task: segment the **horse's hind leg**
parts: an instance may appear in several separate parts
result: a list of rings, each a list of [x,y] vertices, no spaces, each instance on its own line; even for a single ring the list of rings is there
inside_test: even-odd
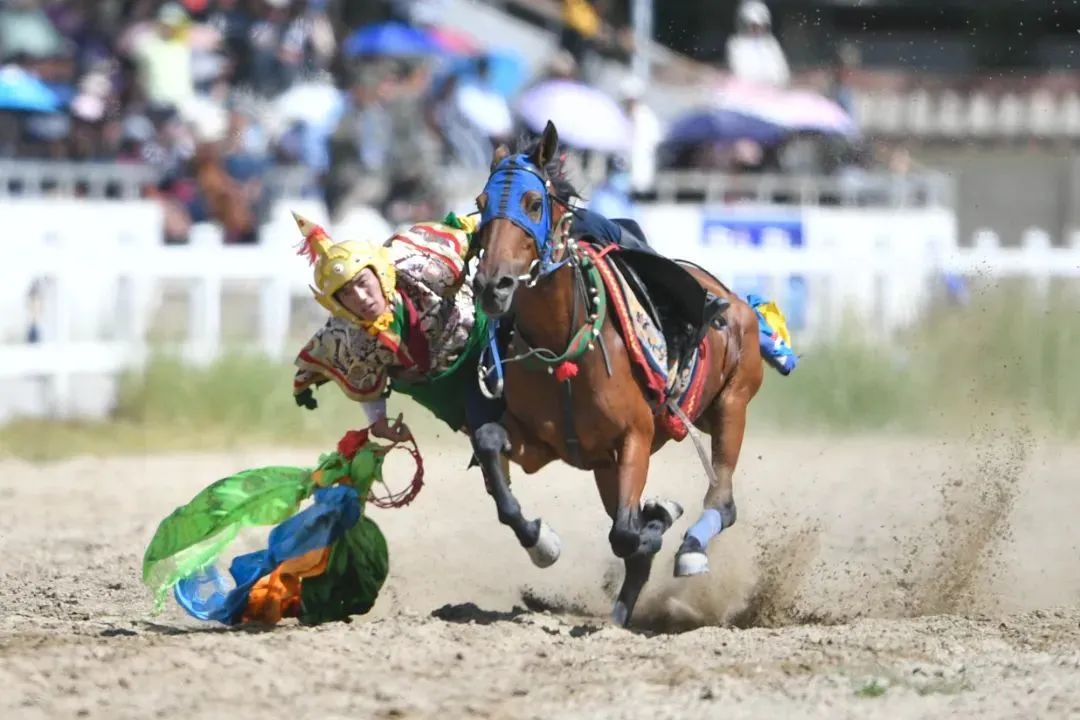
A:
[[[509,471],[507,455],[511,448],[508,432],[500,423],[490,422],[479,427],[473,437],[474,452],[483,472],[488,490],[495,502],[499,521],[511,528],[521,545],[525,548],[534,564],[543,568],[554,564],[559,558],[561,547],[560,538],[548,525],[538,518],[530,521],[525,519],[519,503],[510,490],[507,478]]]
[[[709,569],[706,551],[710,541],[723,530],[731,526],[736,521],[736,507],[733,496],[733,476],[743,441],[749,393],[728,389],[713,401],[708,409],[711,438],[711,462],[717,481],[707,489],[703,503],[703,510],[698,520],[689,528],[677,553],[675,564],[675,576],[680,577],[706,573]]]

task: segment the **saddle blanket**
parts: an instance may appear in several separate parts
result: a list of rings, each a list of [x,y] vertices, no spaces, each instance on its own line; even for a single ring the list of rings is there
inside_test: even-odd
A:
[[[597,269],[603,281],[622,336],[631,360],[644,374],[650,400],[656,409],[665,428],[674,439],[681,440],[687,433],[687,429],[679,418],[668,409],[667,403],[673,399],[688,418],[694,421],[700,412],[700,401],[708,366],[708,343],[704,339],[684,368],[676,368],[678,358],[670,358],[663,333],[639,300],[616,265],[607,260],[605,250],[582,242],[581,246]]]

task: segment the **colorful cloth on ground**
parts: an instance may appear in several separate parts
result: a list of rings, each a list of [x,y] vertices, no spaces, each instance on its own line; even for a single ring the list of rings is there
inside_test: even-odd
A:
[[[195,618],[233,624],[250,621],[275,623],[283,617],[297,616],[305,623],[326,622],[369,611],[388,573],[388,550],[376,523],[363,516],[363,507],[375,482],[382,482],[383,456],[391,449],[368,442],[366,431],[352,431],[340,440],[337,451],[322,456],[316,469],[273,467],[248,470],[215,482],[163,520],[145,552],[142,580],[155,591],[155,604],[160,609],[170,589],[179,605]],[[226,576],[215,563],[244,526],[273,525],[266,549],[235,556]],[[301,502],[313,494],[314,504],[297,513]]]
[[[708,366],[708,343],[704,339],[685,368],[675,368],[667,352],[666,342],[661,332],[628,285],[616,266],[606,260],[604,250],[587,243],[579,242],[579,246],[596,266],[601,276],[631,361],[641,370],[646,380],[647,396],[657,409],[659,419],[673,440],[681,440],[687,435],[687,429],[680,419],[667,408],[668,401],[673,399],[688,418],[694,421],[700,412],[700,401]]]
[[[381,397],[390,388],[413,396],[457,431],[464,423],[462,390],[486,337],[486,317],[476,311],[472,289],[465,281],[465,259],[469,250],[471,224],[450,216],[447,223],[421,223],[393,236],[387,245],[396,269],[397,289],[393,320],[388,332],[375,336],[343,319],[332,316],[299,353],[295,363],[299,369],[294,378],[294,394],[332,380],[352,399],[366,402]]]
[[[749,294],[746,298],[747,303],[755,310],[759,324],[759,340],[763,359],[779,372],[786,376],[794,370],[798,362],[798,357],[793,350],[791,338],[784,315],[776,303],[755,294]]]

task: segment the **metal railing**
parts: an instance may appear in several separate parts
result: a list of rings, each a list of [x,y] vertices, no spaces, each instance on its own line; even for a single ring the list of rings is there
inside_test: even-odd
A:
[[[940,173],[929,172],[903,176],[869,174],[849,177],[792,176],[769,174],[732,175],[697,171],[670,171],[657,174],[654,192],[643,197],[644,201],[687,203],[753,203],[790,205],[904,208],[909,207],[952,207],[955,193],[952,179]],[[144,196],[145,189],[161,180],[159,171],[149,165],[90,162],[86,163],[48,161],[0,161],[0,198],[76,197],[99,200],[130,200]],[[263,177],[272,199],[310,197],[317,194],[317,181],[306,167],[276,167]],[[486,172],[450,167],[439,169],[439,184],[452,196],[472,197],[482,186],[486,178]]]
[[[904,208],[953,207],[955,198],[954,180],[943,174],[931,172],[909,175],[868,174],[834,177],[763,174],[733,175],[695,171],[672,171],[657,174],[654,194],[647,197],[658,202],[725,204],[749,203],[776,205]]]

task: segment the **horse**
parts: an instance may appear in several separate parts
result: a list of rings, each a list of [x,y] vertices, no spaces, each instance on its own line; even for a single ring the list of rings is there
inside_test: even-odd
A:
[[[601,501],[612,522],[608,538],[613,554],[624,561],[625,577],[611,614],[616,625],[627,626],[664,534],[683,512],[680,504],[670,501],[641,501],[652,455],[672,437],[671,430],[647,399],[642,373],[632,362],[623,336],[610,314],[599,312],[606,290],[586,281],[597,258],[565,231],[575,218],[555,127],[550,121],[538,141],[514,154],[503,144],[494,151],[488,182],[476,201],[481,217],[474,241],[478,258],[473,287],[481,310],[509,335],[511,346],[524,347],[534,363],[494,359],[499,364],[506,409],[501,423],[482,426],[473,441],[501,522],[511,527],[539,566],[558,559],[558,538],[546,522],[525,519],[508,486],[507,458],[531,475],[555,459],[593,473]],[[713,538],[736,521],[733,480],[743,439],[748,405],[762,384],[763,368],[755,310],[704,269],[687,262],[665,259],[701,289],[727,302],[721,322],[709,324],[699,337],[708,361],[693,426],[711,436],[710,482],[704,494],[701,516],[684,537],[674,562],[676,577],[708,573],[707,545]],[[481,365],[481,378],[492,369]]]

